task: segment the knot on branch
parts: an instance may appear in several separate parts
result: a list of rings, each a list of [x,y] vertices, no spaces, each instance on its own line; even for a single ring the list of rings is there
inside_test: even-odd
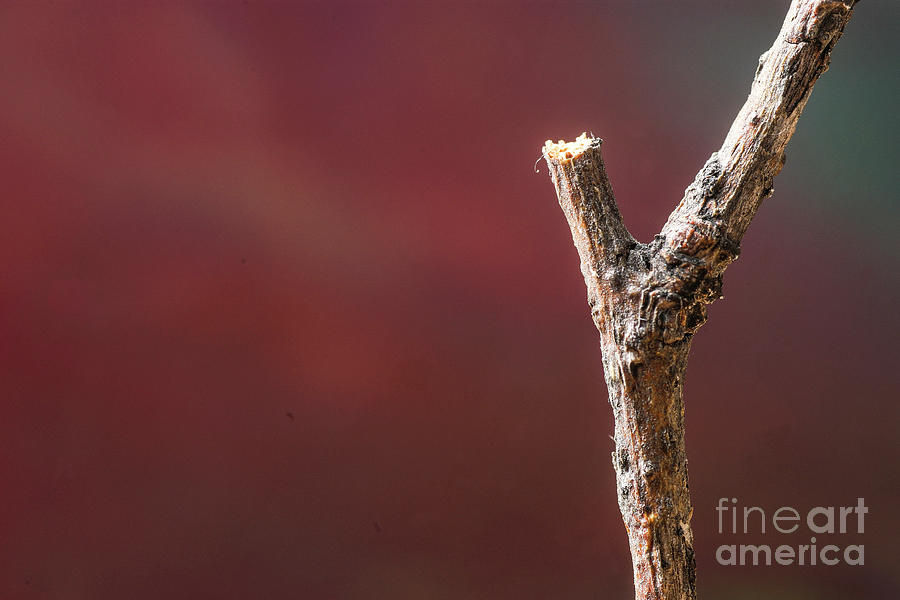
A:
[[[706,305],[722,297],[722,275],[725,268],[739,256],[739,245],[729,237],[724,218],[719,217],[716,201],[725,183],[726,176],[717,156],[714,152],[687,190],[681,203],[673,213],[660,234],[647,247],[651,264],[641,287],[645,290],[640,313],[640,324],[649,323],[649,329],[641,327],[641,333],[651,335],[666,344],[673,344],[694,333],[707,319]]]
[[[622,311],[623,298],[621,294],[610,294],[607,300],[615,311],[632,315],[621,334],[628,347],[650,349],[654,352],[660,351],[660,345],[674,345],[693,334],[707,319],[707,305],[722,297],[723,273],[728,264],[737,258],[740,249],[724,232],[724,226],[717,220],[686,216],[669,222],[663,234],[658,235],[649,245],[637,244],[630,253],[625,269],[630,282],[623,291],[626,298],[624,303],[632,307],[629,311]]]
[[[705,303],[698,301],[689,294],[680,293],[667,285],[654,282],[642,295],[636,319],[636,326],[632,331],[632,335],[626,336],[629,346],[650,350],[655,353],[659,351],[659,346],[676,344],[695,332],[707,319]]]
[[[665,234],[657,239],[658,249],[657,254],[665,264],[665,276],[674,280],[672,285],[680,285],[679,290],[687,288],[694,290],[705,278],[719,276],[728,265],[738,257],[740,250],[738,245],[729,239],[720,221],[686,216],[669,224]]]

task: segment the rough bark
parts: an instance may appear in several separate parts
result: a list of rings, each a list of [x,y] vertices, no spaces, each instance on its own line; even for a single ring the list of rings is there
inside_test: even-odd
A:
[[[850,17],[855,2],[823,0],[794,0],[774,45],[761,56],[748,100],[737,116],[720,150],[711,155],[658,235],[648,245],[637,242],[623,225],[601,157],[601,140],[583,135],[573,142],[545,143],[543,153],[580,257],[592,317],[600,333],[604,370],[615,421],[613,464],[616,473],[619,505],[629,538],[637,600],[690,600],[696,598],[694,549],[690,524],[692,509],[687,478],[682,387],[692,335],[706,320],[706,305],[721,297],[722,272],[739,254],[739,244],[762,200],[772,194],[772,181],[784,165],[784,150],[817,78],[827,69],[831,52]]]

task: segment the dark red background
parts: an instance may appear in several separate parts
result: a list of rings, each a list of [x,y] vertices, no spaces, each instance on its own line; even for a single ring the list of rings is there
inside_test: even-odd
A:
[[[638,239],[649,240],[724,134],[747,92],[757,59],[776,35],[788,2],[269,3],[91,3],[7,2],[0,9],[0,172],[3,181],[0,412],[0,599],[175,598],[464,599],[626,598],[631,594],[630,565],[609,462],[611,423],[595,331],[590,322],[576,256],[546,172],[532,170],[544,138],[572,138],[585,129],[603,137],[607,164],[625,219]],[[859,7],[800,123],[774,198],[765,203],[726,279],[725,297],[695,341],[685,392],[700,592],[703,598],[887,598],[897,595],[898,446],[896,174],[897,3],[866,0]],[[765,538],[717,535],[715,505],[720,496],[767,508],[854,504],[861,495],[870,507],[865,535],[836,536],[838,544],[865,543],[865,567],[721,567],[714,561],[715,546]],[[768,543],[808,543],[807,537],[768,536]]]

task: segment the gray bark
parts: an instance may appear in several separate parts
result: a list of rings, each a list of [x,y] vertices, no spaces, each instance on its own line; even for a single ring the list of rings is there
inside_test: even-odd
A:
[[[696,598],[696,578],[684,436],[682,386],[692,336],[706,320],[708,304],[721,297],[722,272],[739,254],[739,244],[762,200],[772,194],[773,180],[784,164],[784,151],[817,78],[827,69],[831,51],[849,20],[855,1],[794,0],[774,45],[761,56],[748,100],[740,111],[720,149],[709,158],[658,235],[648,244],[637,243],[622,222],[601,157],[601,140],[583,135],[573,142],[547,142],[542,150],[579,254],[593,320],[600,333],[604,371],[615,422],[613,464],[616,474],[619,505],[629,538],[637,600],[691,600]]]

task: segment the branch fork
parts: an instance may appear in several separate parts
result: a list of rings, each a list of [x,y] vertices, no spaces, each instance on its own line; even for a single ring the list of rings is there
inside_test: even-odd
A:
[[[776,42],[760,58],[748,100],[738,114],[721,148],[706,162],[659,233],[648,245],[635,241],[622,220],[601,156],[602,140],[583,134],[573,142],[546,142],[542,151],[579,255],[593,321],[600,332],[605,378],[615,418],[615,452],[611,455],[618,488],[618,498],[631,549],[637,600],[695,600],[696,578],[684,437],[683,381],[692,337],[707,318],[707,305],[721,297],[723,270],[739,256],[740,242],[763,199],[772,194],[774,178],[784,165],[784,151],[816,80],[828,67],[831,53],[851,15],[855,1],[793,0]]]

